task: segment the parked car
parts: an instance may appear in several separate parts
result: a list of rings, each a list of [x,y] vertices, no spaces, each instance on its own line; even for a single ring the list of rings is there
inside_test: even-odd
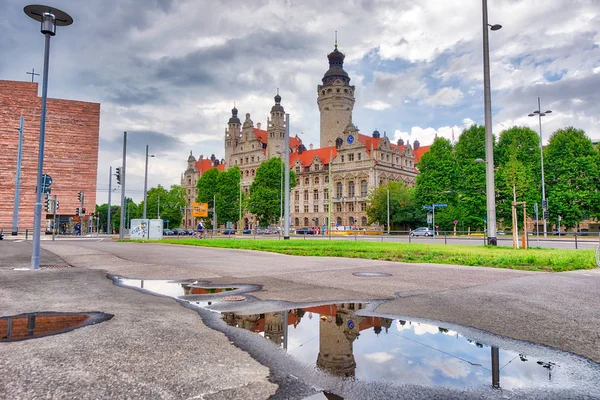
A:
[[[301,228],[296,230],[295,233],[298,235],[313,235],[316,233],[311,229],[313,228],[306,227],[305,228]]]
[[[505,231],[503,230],[497,230],[497,235],[506,235]]]
[[[174,235],[180,236],[188,234],[187,233],[187,231],[183,229],[178,228],[174,228],[172,231]]]
[[[189,235],[193,235],[195,234],[195,230],[191,229],[187,229],[189,230],[186,230],[186,234]]]
[[[234,229],[225,229],[222,231],[222,235],[234,235],[236,234],[236,230]]]
[[[553,235],[557,235],[562,236],[566,235],[568,233],[564,230],[561,230],[560,232],[556,229],[554,229],[552,233]]]
[[[434,235],[433,230],[427,227],[419,227],[409,233],[411,237],[412,236],[425,236],[427,237],[432,236]]]
[[[163,236],[171,236],[175,235],[173,231],[169,229],[163,229]]]
[[[580,236],[588,236],[589,234],[589,229],[581,229],[578,234]]]
[[[242,234],[252,234],[252,230],[248,229],[244,229],[242,232]]]
[[[271,232],[266,228],[258,228],[255,230],[255,234],[270,234]]]

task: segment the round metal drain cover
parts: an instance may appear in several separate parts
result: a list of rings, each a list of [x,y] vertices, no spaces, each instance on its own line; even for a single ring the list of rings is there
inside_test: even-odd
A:
[[[353,273],[354,276],[363,277],[388,277],[393,275],[387,273],[373,272],[357,272]]]
[[[237,295],[238,296],[227,296],[222,299],[225,301],[242,301],[246,299],[244,298],[246,297]]]

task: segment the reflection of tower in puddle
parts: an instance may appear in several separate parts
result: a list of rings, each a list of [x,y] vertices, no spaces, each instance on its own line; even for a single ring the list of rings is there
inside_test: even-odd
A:
[[[334,304],[330,307],[337,309],[334,315],[330,315],[321,314],[319,338],[320,336],[319,351],[317,362],[318,367],[335,375],[347,377],[353,377],[355,374],[356,364],[353,352],[353,343],[360,333],[359,325],[363,318],[354,315],[354,310],[362,308],[362,304],[354,303]]]
[[[266,313],[265,316],[264,337],[268,339],[274,343],[278,346],[282,345],[284,337],[284,315],[287,311],[282,312]]]

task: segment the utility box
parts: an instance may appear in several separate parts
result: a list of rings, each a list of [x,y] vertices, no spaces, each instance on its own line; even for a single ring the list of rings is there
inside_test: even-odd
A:
[[[162,239],[163,227],[163,219],[132,219],[130,223],[130,240],[158,240]]]

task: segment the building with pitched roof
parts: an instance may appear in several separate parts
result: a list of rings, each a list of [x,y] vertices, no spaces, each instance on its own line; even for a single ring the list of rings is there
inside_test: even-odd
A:
[[[344,227],[368,228],[370,224],[366,216],[367,199],[371,190],[390,181],[401,181],[413,187],[418,171],[416,166],[419,159],[430,147],[420,145],[416,139],[412,145],[401,140],[392,143],[386,133],[382,135],[375,129],[371,135],[361,134],[352,121],[352,113],[355,101],[355,87],[350,84],[350,77],[343,68],[344,54],[339,51],[336,44],[334,50],[328,55],[329,67],[317,89],[317,102],[320,114],[320,148],[307,148],[297,136],[290,138],[290,166],[296,173],[297,183],[290,196],[291,228],[308,227],[328,227],[332,229]],[[282,98],[278,91],[267,122],[266,130],[262,130],[259,122],[255,127],[249,113],[242,124],[238,116],[238,110],[234,107],[225,132],[225,149],[224,168],[238,166],[242,174],[242,189],[247,193],[259,166],[264,161],[283,154],[285,143],[285,110],[281,104]],[[194,163],[188,159],[188,169],[182,178],[182,184],[188,192],[189,201],[193,201],[195,185],[202,172],[199,168],[193,169]],[[252,215],[245,215],[238,229],[251,229],[257,226]],[[223,161],[215,166],[223,168]]]

